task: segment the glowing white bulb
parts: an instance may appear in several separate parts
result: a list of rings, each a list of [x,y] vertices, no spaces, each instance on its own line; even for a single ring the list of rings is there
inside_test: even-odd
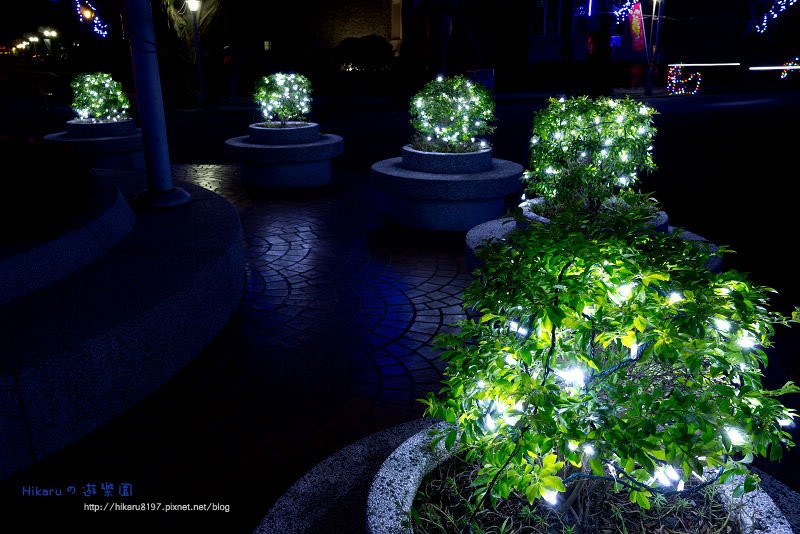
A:
[[[508,365],[512,366],[516,366],[518,362],[514,356],[510,354],[506,354],[504,360]]]
[[[669,296],[669,304],[674,304],[683,300],[683,298],[681,294],[677,292],[671,292]]]
[[[675,481],[679,480],[681,478],[677,471],[675,470],[673,466],[669,465],[668,465],[665,470],[667,475],[670,480]]]
[[[648,115],[649,113],[649,108],[646,106],[641,106],[639,110],[641,115]]]
[[[476,385],[479,389],[483,389],[487,386],[486,385],[485,381],[481,379],[476,384]]]
[[[578,449],[578,443],[573,441],[569,441],[571,442],[568,442],[568,448],[569,450],[574,452],[575,451]]]
[[[668,477],[666,472],[663,466],[658,466],[654,474],[655,479],[663,486],[670,486],[671,484],[670,478]]]
[[[482,148],[486,148],[487,146],[487,142],[485,140],[481,140],[480,143],[480,147]]]
[[[633,343],[630,349],[630,355],[632,359],[638,359],[639,355],[639,344],[637,343]]]
[[[616,119],[616,121],[619,125],[620,124],[624,121],[625,117],[624,115],[618,115]]]
[[[511,321],[509,324],[509,329],[523,336],[527,335],[528,331],[525,327],[523,327],[518,323],[515,321]]]
[[[539,138],[537,136],[533,136],[530,141],[531,145],[534,145],[538,143],[539,142]]]
[[[563,138],[563,134],[561,132],[557,132],[554,134],[554,138],[557,140],[561,140]]]
[[[619,296],[623,299],[629,299],[632,294],[633,284],[624,284],[619,286],[617,292]]]
[[[682,491],[684,490],[685,486],[685,484],[683,480],[680,480],[678,483],[677,487],[677,491],[681,492]]]
[[[587,305],[583,307],[582,313],[585,315],[589,316],[593,316],[596,312],[596,306],[592,305]]]
[[[730,322],[726,320],[718,318],[714,318],[714,322],[715,328],[723,332],[726,332],[730,330],[731,326]]]
[[[606,140],[605,138],[604,145],[606,146],[610,146],[612,143],[612,139],[608,138]]]
[[[444,77],[440,75],[436,77],[436,81],[438,82],[442,82],[444,78],[442,78]]]
[[[627,151],[623,151],[620,156],[621,161],[626,162],[629,160],[629,156]]]
[[[491,415],[492,414],[486,414],[485,418],[484,419],[484,425],[487,430],[491,432],[495,431],[497,427],[496,421],[494,419]]]
[[[715,288],[715,291],[717,294],[725,296],[730,294],[731,291],[730,288],[725,287],[721,287],[719,288]]]
[[[779,426],[784,427],[793,427],[794,425],[793,420],[789,418],[779,418],[778,421]]]
[[[548,167],[545,169],[545,173],[549,175],[555,174],[556,172],[552,167]]]
[[[564,97],[560,97],[558,100],[559,103],[563,103],[565,102],[565,98]]]
[[[551,505],[555,505],[558,500],[558,492],[550,490],[545,490],[542,494],[543,499]]]
[[[638,133],[641,135],[645,133],[646,130],[645,127],[641,126],[638,129]]]
[[[558,376],[562,378],[566,383],[574,387],[583,387],[585,384],[585,377],[584,372],[579,368],[576,367],[565,370],[559,370],[555,372]]]
[[[593,446],[594,445],[588,444],[583,446],[583,450],[584,454],[588,456],[592,456],[595,454],[595,450]]]
[[[583,151],[581,152],[580,153],[580,157],[586,157],[587,155],[588,154],[584,151]]]
[[[753,348],[756,344],[756,340],[748,331],[738,338],[737,343],[741,348],[748,349]]]
[[[600,123],[600,119],[599,117],[595,117],[594,122],[597,125],[601,124]]]
[[[602,157],[606,157],[608,155],[608,151],[604,149],[600,151],[600,153]]]
[[[622,186],[627,186],[629,182],[627,177],[621,176],[618,179],[619,184]]]
[[[731,427],[726,427],[726,432],[732,445],[739,446],[746,444],[746,438],[744,434],[739,430],[735,428]]]

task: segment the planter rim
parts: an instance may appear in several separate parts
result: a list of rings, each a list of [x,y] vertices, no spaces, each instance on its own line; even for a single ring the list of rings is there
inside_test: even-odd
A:
[[[73,119],[66,121],[69,124],[91,125],[92,124],[119,124],[133,122],[132,118],[128,117],[128,118],[120,120],[114,120],[92,119]]]
[[[425,151],[414,149],[411,144],[406,144],[401,148],[410,152],[418,154],[422,154],[433,157],[447,157],[470,156],[487,152],[492,153],[492,147],[490,146],[478,150],[465,152],[447,152]]]
[[[262,122],[253,123],[249,125],[251,128],[267,130],[273,130],[284,131],[308,128],[312,128],[318,126],[318,123],[307,121],[287,121],[287,127],[283,127],[277,126],[278,127],[262,126],[266,124],[280,124],[280,121],[260,121]]]
[[[452,456],[440,439],[435,448],[431,447],[432,440],[431,431],[452,428],[449,424],[440,421],[431,428],[420,431],[401,444],[386,460],[376,475],[370,488],[367,503],[367,530],[368,534],[389,533],[412,533],[411,529],[402,527],[402,522],[412,505],[422,479],[431,471]],[[725,507],[734,514],[743,532],[751,532],[764,529],[773,534],[791,534],[793,530],[784,513],[767,493],[761,488],[741,499],[732,497],[732,489],[743,481],[744,475],[733,476],[728,482],[718,485],[718,493]]]

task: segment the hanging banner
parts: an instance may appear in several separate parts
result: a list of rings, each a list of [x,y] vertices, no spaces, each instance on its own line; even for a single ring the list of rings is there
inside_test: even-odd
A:
[[[640,2],[633,3],[633,5],[629,13],[629,19],[632,42],[632,51],[641,51],[645,49],[645,40],[643,16]]]

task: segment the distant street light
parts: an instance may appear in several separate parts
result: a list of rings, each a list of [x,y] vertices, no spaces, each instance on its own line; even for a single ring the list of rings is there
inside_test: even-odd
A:
[[[202,71],[201,53],[200,46],[197,16],[199,10],[201,6],[200,0],[187,0],[186,4],[192,15],[194,33],[195,61],[197,70],[198,86],[198,103],[201,104],[205,101],[205,94]]]
[[[36,43],[39,42],[39,38],[35,36],[31,36],[26,39],[32,43]]]

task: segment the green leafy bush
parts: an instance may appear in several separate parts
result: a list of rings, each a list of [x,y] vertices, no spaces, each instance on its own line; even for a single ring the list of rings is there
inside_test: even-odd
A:
[[[536,114],[532,133],[530,167],[523,177],[527,197],[543,197],[550,212],[567,211],[596,211],[622,189],[631,188],[637,181],[640,173],[654,170],[652,147],[655,130],[652,119],[654,110],[629,98],[622,99],[578,97],[570,99],[550,100],[548,107]]]
[[[111,74],[97,72],[76,75],[71,82],[73,93],[72,109],[79,119],[94,122],[127,120],[129,118],[127,113],[130,103],[120,84],[112,79]]]
[[[488,90],[481,85],[462,76],[445,77],[440,77],[428,83],[412,98],[410,108],[411,124],[416,133],[411,145],[418,150],[438,152],[467,152],[479,150],[488,146],[486,141],[478,138],[489,134],[493,131],[494,111],[494,102]]]
[[[304,75],[296,74],[275,73],[261,78],[257,85],[253,100],[258,104],[264,119],[268,121],[277,119],[282,127],[287,127],[289,120],[304,120],[310,110],[311,98],[311,83]]]
[[[775,391],[765,390],[761,381],[776,324],[787,324],[793,320],[768,310],[768,289],[754,284],[736,271],[714,274],[703,267],[711,256],[707,248],[672,235],[623,233],[592,238],[591,232],[573,232],[559,224],[533,225],[512,235],[508,242],[489,244],[480,251],[484,263],[463,296],[468,309],[479,310],[480,318],[461,323],[459,332],[439,339],[448,363],[441,396],[428,396],[426,413],[456,425],[443,439],[449,447],[459,438],[468,458],[483,464],[475,488],[477,498],[505,498],[514,490],[532,502],[542,498],[554,504],[571,484],[590,477],[611,480],[615,489],[628,491],[630,500],[647,509],[654,495],[681,492],[691,476],[711,480],[738,474],[748,474],[739,492],[752,490],[758,480],[744,468],[756,454],[779,460],[783,447],[793,446],[785,427],[795,415],[775,398],[799,389],[790,383]]]

